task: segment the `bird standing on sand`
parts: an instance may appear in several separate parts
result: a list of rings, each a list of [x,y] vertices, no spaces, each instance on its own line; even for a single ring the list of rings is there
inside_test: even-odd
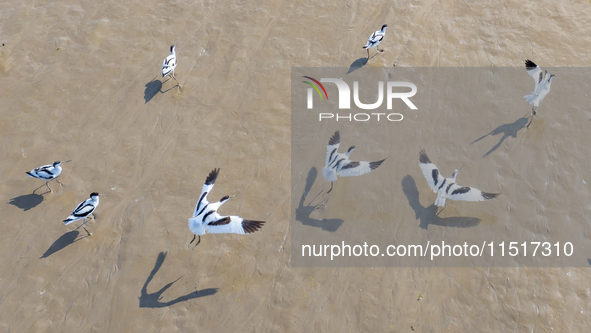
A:
[[[163,63],[162,68],[162,77],[169,75],[176,81],[180,91],[181,87],[181,86],[174,76],[174,71],[177,64],[177,59],[175,49],[178,44],[178,43],[170,47],[171,53],[168,57],[166,57]]]
[[[555,76],[554,74],[550,74],[546,71],[542,72],[541,68],[531,61],[528,58],[525,62],[526,69],[528,73],[534,79],[535,85],[534,93],[523,96],[529,104],[532,104],[532,113],[530,122],[527,125],[528,129],[534,119],[532,118],[536,115],[536,111],[539,105],[544,98],[549,92],[551,87],[552,80]]]
[[[53,165],[44,165],[40,167],[33,169],[30,172],[26,172],[28,176],[46,181],[45,186],[50,190],[48,191],[53,192],[48,185],[48,182],[55,179],[62,187],[63,185],[57,178],[61,175],[62,169],[61,164],[72,161],[70,160],[61,162],[59,161],[54,162]],[[33,191],[34,193],[38,188]]]
[[[99,198],[100,194],[96,192],[90,193],[90,198],[82,202],[78,205],[70,216],[63,221],[65,225],[67,225],[77,220],[84,219],[84,223],[80,226],[86,231],[89,236],[92,235],[84,226],[87,220],[87,217],[92,214],[94,219],[94,215],[93,213],[99,203]]]
[[[324,179],[331,182],[331,188],[326,194],[330,193],[333,188],[333,182],[337,180],[337,176],[342,177],[359,176],[373,171],[379,167],[385,159],[373,162],[363,161],[350,161],[349,156],[356,146],[352,146],[344,153],[338,153],[337,151],[340,145],[340,136],[339,131],[336,131],[330,139],[327,148],[327,154],[324,168],[322,170],[322,174]]]
[[[455,179],[458,173],[462,168],[454,170],[451,178],[444,178],[440,173],[436,165],[431,162],[424,150],[421,150],[419,156],[419,165],[427,181],[429,186],[437,196],[435,203],[436,206],[444,208],[436,214],[438,215],[445,207],[445,203],[448,198],[457,201],[481,201],[493,199],[499,195],[491,193],[483,192],[475,188],[461,186],[456,183]]]
[[[188,219],[189,229],[195,234],[189,245],[199,236],[199,241],[194,245],[197,246],[200,242],[200,236],[206,233],[224,233],[247,234],[253,233],[261,228],[265,221],[260,221],[246,220],[238,216],[223,216],[218,214],[217,211],[224,203],[234,196],[224,196],[218,202],[210,203],[207,199],[208,195],[212,190],[220,169],[218,168],[210,172],[202,188],[202,192],[194,210],[193,217]]]
[[[367,41],[366,45],[363,48],[367,50],[368,54],[368,61],[369,59],[369,48],[376,47],[378,46],[383,39],[386,31],[387,25],[383,25],[380,31],[376,31],[371,35]],[[385,50],[379,50],[379,48],[377,48],[378,53],[379,52],[383,52]]]

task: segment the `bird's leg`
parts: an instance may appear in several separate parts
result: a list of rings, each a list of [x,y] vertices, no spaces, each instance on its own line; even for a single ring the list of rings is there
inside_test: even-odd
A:
[[[33,194],[35,194],[36,190],[37,190],[44,186],[45,185],[42,185],[40,186],[33,191]]]
[[[437,216],[445,209],[445,205],[437,214],[436,212],[436,216]]]
[[[58,178],[55,178],[56,182],[58,182],[60,185],[61,186],[63,187],[63,185],[59,180]]]
[[[172,73],[172,78],[177,82],[177,86],[180,92],[181,89],[181,86],[177,79],[174,77],[174,69]]]
[[[188,244],[191,245],[192,243],[196,238],[196,234],[194,234],[194,236],[190,243]]]
[[[368,61],[370,59],[369,52],[369,48],[365,49],[367,50],[368,56]]]
[[[328,196],[327,198],[328,193],[330,193],[332,191],[333,187],[333,183],[331,180],[331,188],[327,192],[323,194],[323,200],[322,204],[318,204],[325,207],[328,201]]]
[[[528,129],[533,121],[533,119],[536,114],[535,106],[532,106],[532,109],[531,118],[529,122],[526,126]]]
[[[196,243],[194,247],[197,247],[195,246],[199,245],[200,241],[200,234],[198,240]]]
[[[87,221],[87,218],[85,218],[83,223],[81,227],[87,232],[88,236],[91,236],[92,235],[84,226]]]
[[[53,192],[49,186],[48,187],[48,182],[46,179],[46,184],[45,185],[49,190],[49,191],[53,193]]]
[[[327,194],[331,192],[333,188],[333,183],[331,180],[331,187],[328,192],[325,193]]]

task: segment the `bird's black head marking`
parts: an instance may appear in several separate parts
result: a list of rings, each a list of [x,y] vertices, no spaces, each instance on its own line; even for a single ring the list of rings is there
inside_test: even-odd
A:
[[[227,196],[222,197],[220,200],[220,202],[223,202],[229,200],[230,197],[226,195]]]
[[[389,26],[385,24],[382,26],[382,30],[383,30]]]
[[[99,196],[99,193],[95,192],[92,192],[90,196],[91,198],[97,196]]]
[[[53,163],[53,166],[56,167],[62,163],[59,161],[57,161]]]

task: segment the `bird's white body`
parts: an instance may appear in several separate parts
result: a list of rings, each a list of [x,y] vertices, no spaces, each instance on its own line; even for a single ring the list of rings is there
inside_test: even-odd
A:
[[[387,25],[384,25],[381,30],[373,32],[372,34],[368,39],[366,45],[362,48],[367,49],[378,46],[380,44],[384,37],[386,32]]]
[[[327,181],[333,182],[337,180],[337,177],[342,177],[359,176],[373,171],[378,167],[379,167],[384,160],[372,162],[364,161],[360,161],[358,162],[350,160],[349,156],[355,148],[355,146],[350,147],[346,153],[338,153],[337,151],[340,145],[340,136],[339,131],[336,131],[331,138],[327,146],[327,153],[325,162],[325,166],[322,170],[323,178]]]
[[[99,194],[95,192],[90,194],[90,198],[82,202],[77,206],[72,214],[67,218],[63,221],[65,225],[72,223],[81,219],[84,219],[82,226],[89,236],[92,234],[84,227],[86,222],[86,218],[94,212],[97,207],[99,203]]]
[[[427,181],[429,186],[437,196],[435,203],[436,206],[440,207],[444,207],[448,198],[455,201],[482,201],[489,200],[499,195],[497,194],[483,192],[478,189],[470,187],[466,187],[458,185],[455,180],[459,170],[455,170],[451,177],[445,178],[440,174],[437,166],[430,161],[424,150],[422,150],[419,155],[419,165]]]
[[[171,54],[167,57],[165,59],[162,65],[162,77],[166,77],[164,76],[171,74],[174,78],[174,70],[176,67],[177,63],[177,59],[175,50],[175,46],[171,46]]]
[[[547,94],[548,94],[551,88],[552,80],[556,75],[550,74],[546,71],[542,72],[541,68],[531,61],[526,59],[526,68],[529,75],[534,79],[535,85],[534,91],[532,94],[526,95],[524,97],[528,103],[533,105],[536,109]]]
[[[246,234],[256,232],[264,223],[264,221],[257,221],[245,220],[238,216],[222,216],[216,211],[232,197],[224,196],[219,202],[210,203],[207,199],[208,194],[212,190],[220,169],[214,169],[207,178],[202,188],[201,196],[195,207],[192,218],[188,218],[189,229],[196,235],[200,236],[209,233],[223,233]]]
[[[27,176],[31,177],[48,181],[48,180],[52,180],[60,176],[62,171],[61,162],[57,161],[52,165],[46,165],[33,169],[29,172],[27,172]]]

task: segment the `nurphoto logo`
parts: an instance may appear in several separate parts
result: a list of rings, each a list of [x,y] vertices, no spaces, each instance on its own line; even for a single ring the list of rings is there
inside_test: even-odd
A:
[[[411,82],[397,81],[387,81],[385,86],[383,81],[378,81],[378,97],[376,103],[367,104],[360,101],[359,94],[359,81],[353,81],[353,101],[356,107],[363,110],[374,110],[380,108],[384,101],[384,89],[386,92],[386,98],[387,110],[392,110],[393,99],[400,99],[412,110],[417,110],[417,108],[410,99],[417,93],[417,86]],[[317,92],[321,100],[328,100],[328,96],[326,90],[321,82],[326,83],[334,83],[338,90],[338,108],[342,110],[351,109],[351,90],[348,84],[343,79],[329,78],[321,78],[320,81],[308,76],[302,76],[316,83],[314,84],[305,80],[303,82],[311,86],[307,91],[307,109],[314,109],[314,89]],[[403,115],[399,113],[370,113],[359,113],[344,115],[336,113],[319,113],[319,120],[328,119],[356,121],[367,121],[374,118],[378,121],[382,119],[386,119],[390,121],[402,121]],[[406,92],[395,91],[395,88],[410,88],[410,91]]]

